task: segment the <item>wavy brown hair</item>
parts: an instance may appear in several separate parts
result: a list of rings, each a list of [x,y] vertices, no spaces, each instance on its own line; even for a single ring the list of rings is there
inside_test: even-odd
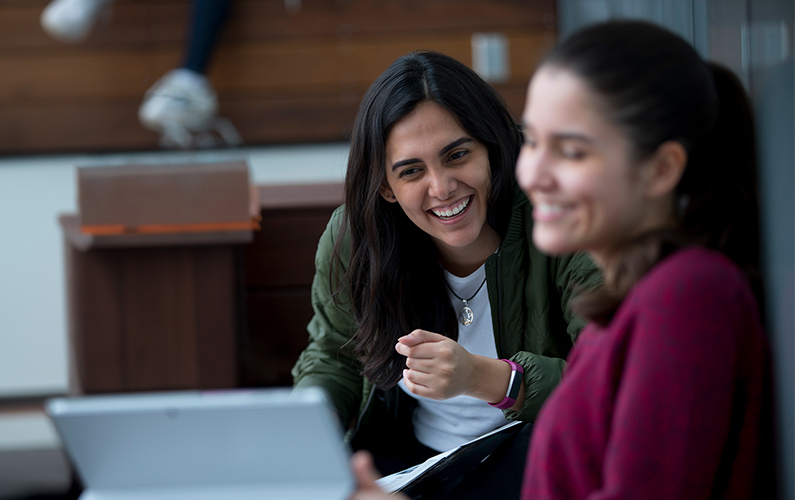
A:
[[[610,120],[627,133],[636,160],[649,158],[665,141],[678,141],[689,154],[685,170],[676,190],[678,211],[675,226],[642,235],[626,245],[604,264],[605,286],[597,291],[580,294],[573,306],[579,314],[602,325],[608,322],[628,291],[661,259],[683,246],[697,244],[723,252],[744,270],[757,297],[761,303],[761,282],[759,270],[759,234],[755,136],[749,102],[741,83],[728,69],[704,61],[686,41],[661,27],[638,21],[615,21],[587,27],[567,38],[542,61],[542,66],[549,65],[570,71],[577,76],[602,100]]]

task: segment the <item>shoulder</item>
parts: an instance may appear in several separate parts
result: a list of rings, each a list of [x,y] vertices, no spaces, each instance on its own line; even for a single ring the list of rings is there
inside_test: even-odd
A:
[[[321,244],[327,243],[334,244],[341,236],[346,215],[345,206],[344,204],[336,208],[333,212],[321,237]],[[347,230],[343,236],[341,237],[346,238],[348,237]]]
[[[316,256],[316,264],[327,263],[331,260],[338,240],[342,239],[338,247],[341,259],[347,266],[347,259],[349,255],[350,241],[350,237],[348,231],[342,232],[346,214],[344,204],[334,210],[324,231],[319,240]]]
[[[678,251],[664,259],[650,270],[648,274],[635,286],[627,298],[631,305],[652,310],[661,315],[671,314],[684,320],[699,318],[705,319],[719,315],[726,317],[738,314],[756,313],[756,302],[747,279],[739,267],[727,257],[721,253],[701,247],[693,246]]]
[[[732,290],[748,288],[747,281],[743,273],[737,265],[722,253],[712,250],[697,246],[692,246],[680,250],[667,257],[653,267],[640,284],[645,289],[653,290],[658,287],[665,287],[676,286],[679,291],[686,292],[690,289],[701,291],[706,288],[710,289],[718,284],[724,289]]]

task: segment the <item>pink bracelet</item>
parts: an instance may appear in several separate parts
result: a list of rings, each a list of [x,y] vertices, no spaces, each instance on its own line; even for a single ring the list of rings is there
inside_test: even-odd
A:
[[[512,370],[507,392],[505,397],[500,403],[489,403],[489,405],[502,410],[508,409],[514,405],[518,396],[521,387],[522,377],[524,371],[522,366],[515,362],[507,359],[500,359],[510,365]]]

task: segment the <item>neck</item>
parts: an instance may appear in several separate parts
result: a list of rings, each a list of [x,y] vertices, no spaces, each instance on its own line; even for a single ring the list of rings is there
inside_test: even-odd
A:
[[[674,213],[673,202],[673,198],[667,199],[659,201],[649,212],[642,222],[633,230],[611,242],[607,243],[601,247],[589,249],[587,252],[592,259],[603,272],[608,272],[607,266],[623,253],[624,249],[633,241],[642,236],[651,232],[667,228],[673,228],[676,224],[676,219]]]
[[[488,258],[499,248],[501,241],[498,235],[490,226],[486,225],[484,229],[485,234],[481,234],[477,241],[465,247],[450,247],[437,242],[436,245],[439,251],[439,259],[441,264],[447,271],[456,276],[461,277],[469,276],[484,264]]]

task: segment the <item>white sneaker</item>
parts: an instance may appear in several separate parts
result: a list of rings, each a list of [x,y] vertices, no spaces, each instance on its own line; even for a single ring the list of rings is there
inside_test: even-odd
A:
[[[205,75],[181,68],[172,70],[158,80],[147,92],[143,102],[139,109],[139,120],[144,127],[162,134],[161,143],[167,146],[175,145],[183,148],[212,146],[209,131],[216,131],[227,145],[238,145],[242,143],[240,136],[228,120],[216,116],[218,107],[216,94]]]
[[[50,36],[63,42],[76,43],[86,39],[102,13],[107,12],[112,0],[52,0],[44,10],[40,18],[40,22],[43,28]]]

